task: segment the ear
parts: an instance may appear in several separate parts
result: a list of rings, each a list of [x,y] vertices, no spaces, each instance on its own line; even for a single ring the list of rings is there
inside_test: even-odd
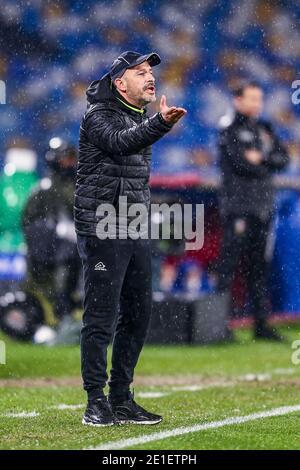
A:
[[[118,91],[126,92],[127,89],[125,80],[122,77],[120,78],[115,79],[114,83]]]

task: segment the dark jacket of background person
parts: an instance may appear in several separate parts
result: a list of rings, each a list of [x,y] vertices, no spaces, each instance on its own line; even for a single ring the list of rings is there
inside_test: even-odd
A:
[[[275,134],[270,124],[265,121],[252,119],[237,112],[231,125],[221,131],[219,141],[220,164],[222,176],[222,184],[220,194],[221,212],[223,216],[233,214],[242,216],[253,215],[263,220],[267,220],[272,213],[274,200],[274,190],[272,184],[272,173],[282,169],[288,164],[289,158],[286,150]],[[263,161],[257,165],[248,162],[245,156],[245,150],[257,150],[263,152]]]
[[[74,306],[73,299],[81,274],[81,264],[77,249],[73,217],[74,175],[67,178],[55,173],[48,178],[43,179],[33,191],[24,209],[23,216],[23,228],[28,248],[27,259],[28,268],[27,277],[24,283],[25,290],[32,292],[36,295],[42,294],[54,307],[55,313],[58,319],[70,314]]]
[[[57,230],[58,223],[65,223],[67,228],[67,226],[73,224],[73,212],[74,182],[72,178],[68,179],[60,177],[60,175],[55,175],[44,179],[40,183],[33,191],[24,208],[22,224],[28,248],[28,260],[34,264],[41,263],[45,266],[54,264],[58,262],[63,262],[74,255],[74,250],[77,256],[75,239],[67,236],[60,236]]]
[[[83,118],[80,129],[79,156],[75,196],[74,215],[76,232],[82,235],[91,235],[96,236],[96,228],[98,220],[96,214],[97,207],[102,203],[114,203],[119,196],[126,196],[128,205],[135,203],[143,203],[148,209],[150,204],[150,192],[148,183],[150,174],[151,146],[173,127],[162,118],[160,112],[149,118],[146,111],[140,112],[110,87],[110,79],[107,75],[100,80],[92,83],[87,91],[87,97],[90,105]]]

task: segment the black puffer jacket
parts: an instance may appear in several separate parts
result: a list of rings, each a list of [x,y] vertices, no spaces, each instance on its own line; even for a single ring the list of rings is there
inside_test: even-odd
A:
[[[96,214],[97,208],[101,203],[115,203],[119,195],[126,196],[128,205],[135,203],[143,203],[149,209],[150,201],[149,181],[151,157],[151,145],[167,133],[173,127],[163,119],[160,113],[148,118],[146,110],[140,110],[124,100],[112,87],[109,76],[105,75],[101,80],[93,82],[87,90],[87,95],[89,106],[83,118],[80,129],[79,152],[79,159],[77,173],[74,210],[75,225],[77,233],[96,236],[96,228],[98,221]]]

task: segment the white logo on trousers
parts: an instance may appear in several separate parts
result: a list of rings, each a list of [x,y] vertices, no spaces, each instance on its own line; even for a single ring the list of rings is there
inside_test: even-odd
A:
[[[95,270],[103,271],[107,271],[105,264],[101,261],[95,265]]]

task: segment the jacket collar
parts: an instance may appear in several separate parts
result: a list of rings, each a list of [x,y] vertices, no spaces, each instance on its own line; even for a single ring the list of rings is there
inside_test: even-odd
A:
[[[112,101],[122,108],[125,111],[133,116],[141,116],[146,115],[148,109],[144,108],[141,109],[135,106],[130,103],[121,95],[119,93],[114,86],[110,77],[109,73],[106,73],[101,79],[93,81],[89,86],[86,92],[88,104],[88,107],[95,104],[100,103],[107,103],[110,101]]]
[[[124,108],[134,114],[144,115],[146,113],[146,109],[144,108],[139,108],[129,103],[115,88],[112,90],[114,95],[120,106]]]
[[[235,121],[241,124],[244,123],[254,124],[258,121],[256,120],[258,119],[252,118],[237,111],[235,114]]]

